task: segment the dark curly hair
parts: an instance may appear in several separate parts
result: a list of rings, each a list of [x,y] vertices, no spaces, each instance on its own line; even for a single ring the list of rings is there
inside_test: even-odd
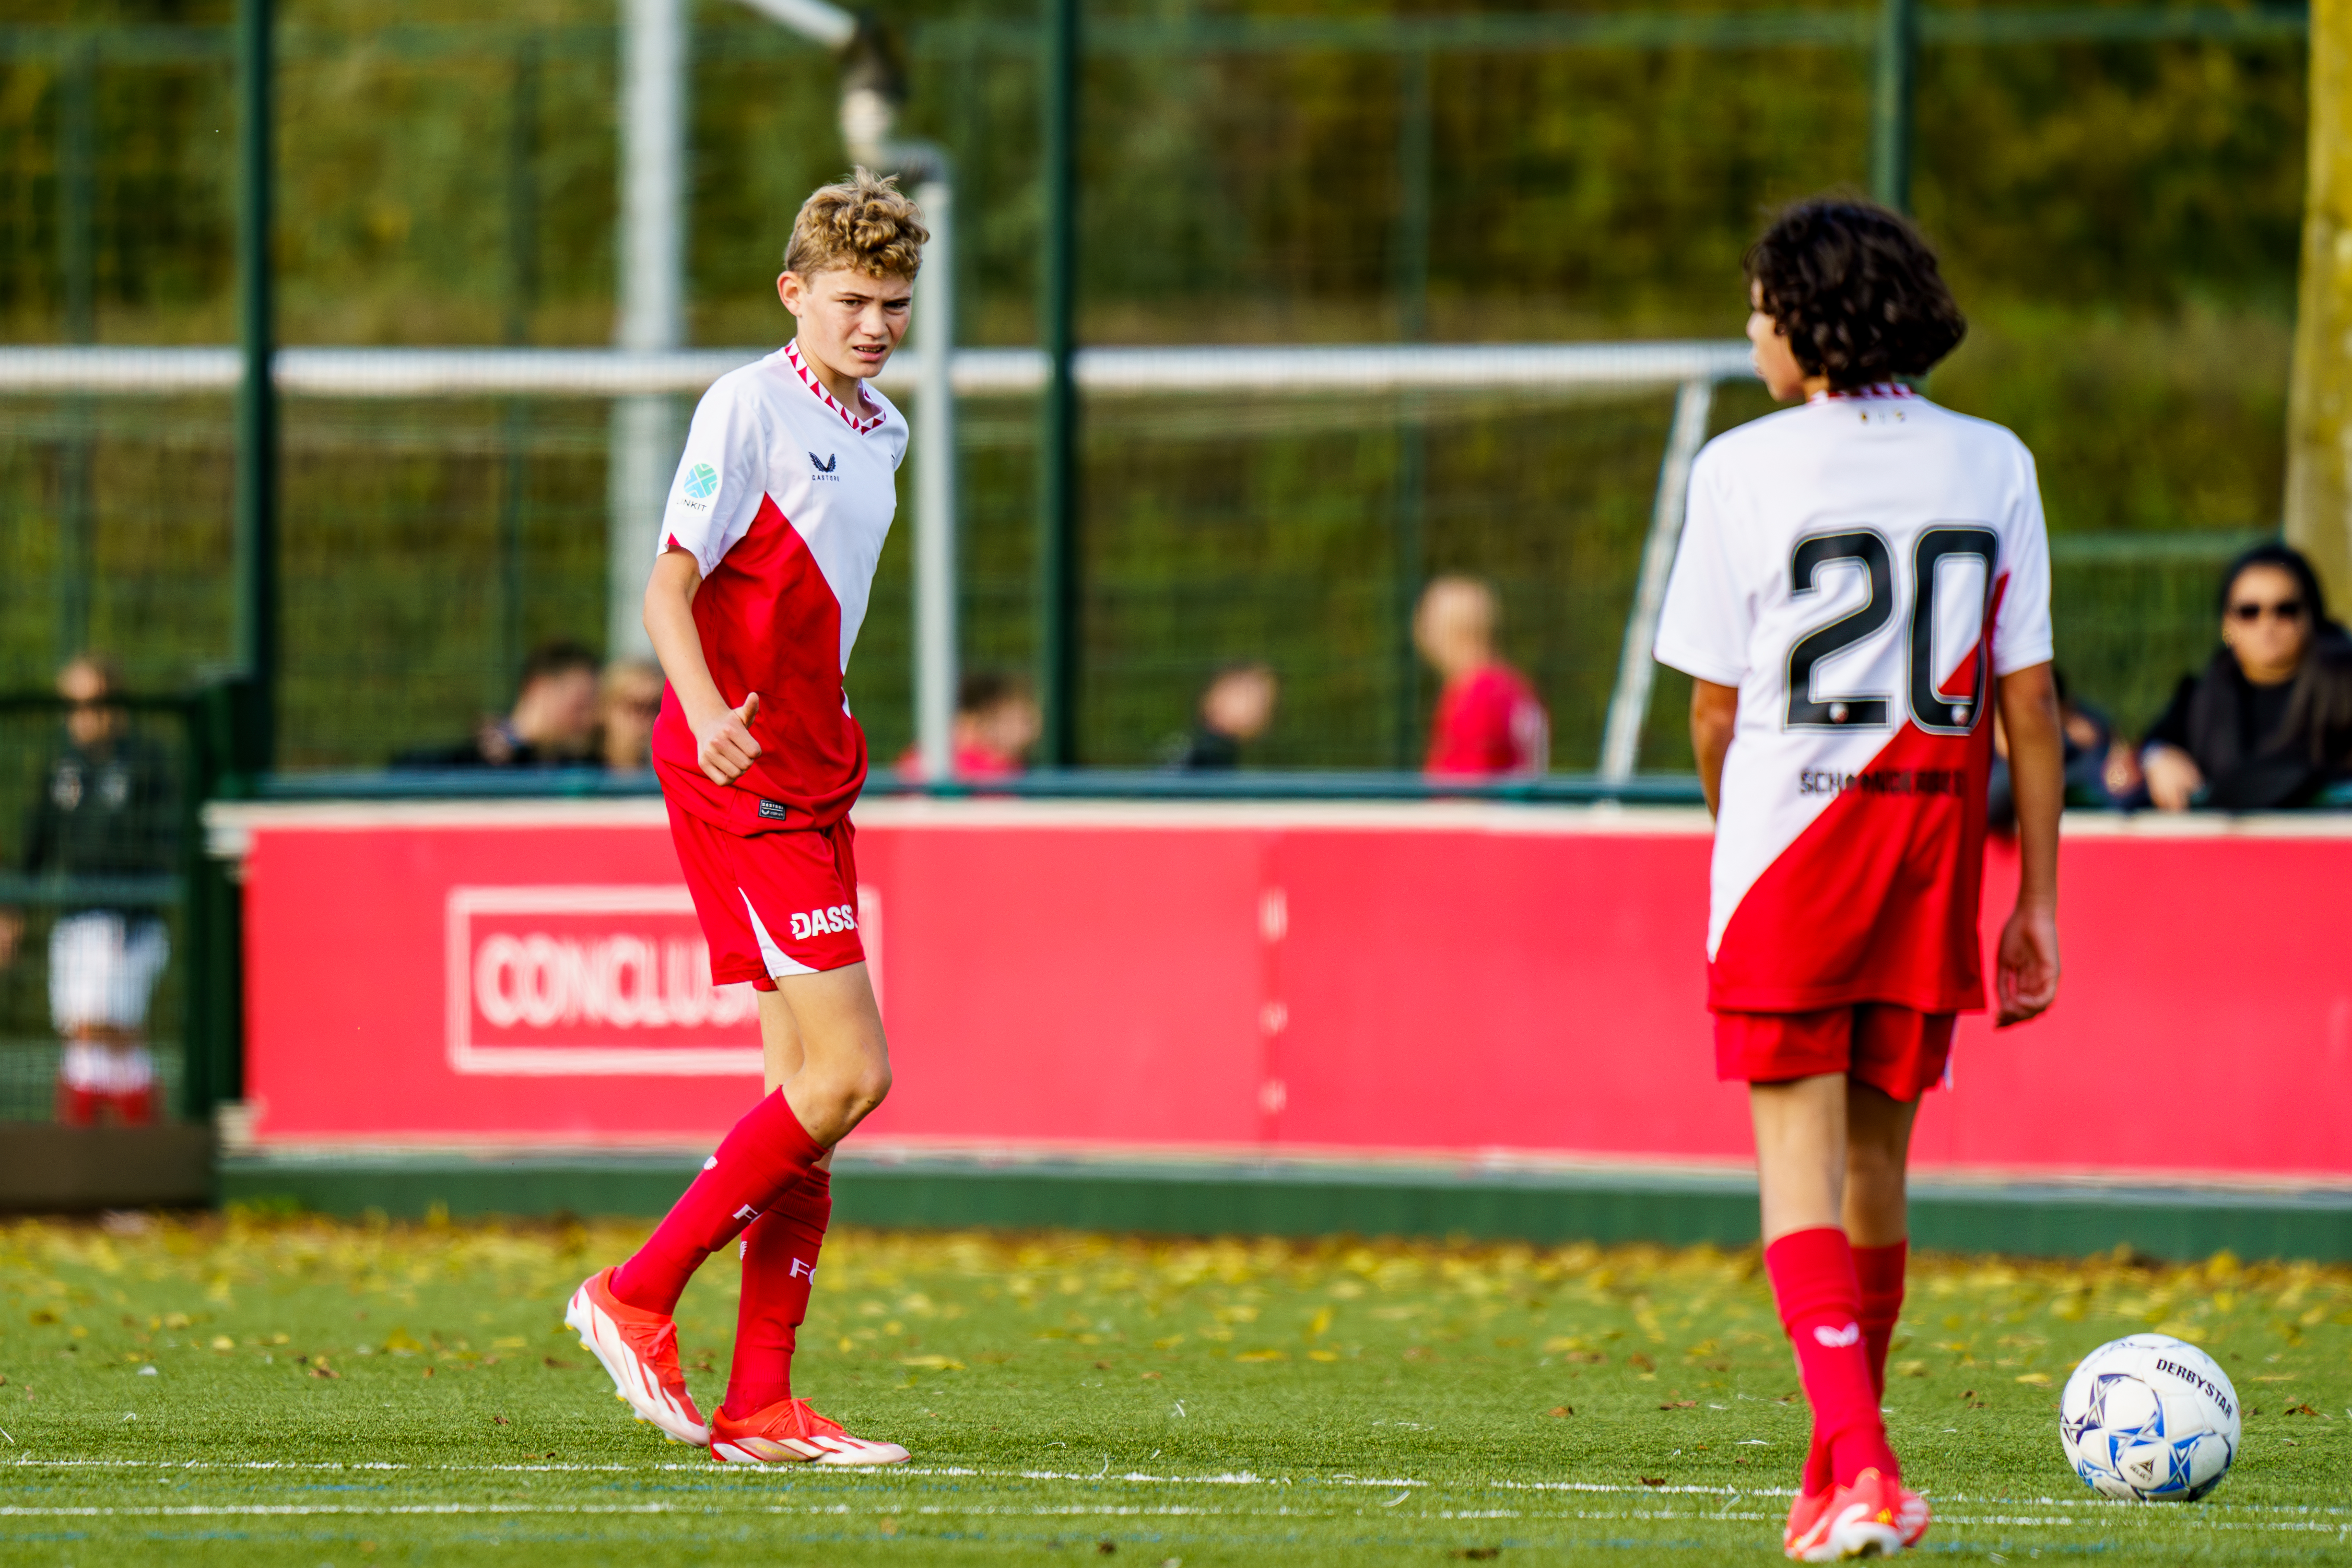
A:
[[[1903,215],[1859,198],[1835,196],[1811,199],[1782,210],[1745,255],[1745,275],[1757,288],[1761,308],[1788,337],[1795,359],[1809,375],[1825,375],[1833,387],[1849,388],[1924,373],[1959,344],[1967,324],[1941,277],[1937,256],[1926,240]]]

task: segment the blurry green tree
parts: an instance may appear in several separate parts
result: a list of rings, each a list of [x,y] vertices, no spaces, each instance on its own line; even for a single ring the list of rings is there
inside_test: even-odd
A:
[[[1860,47],[1408,47],[1463,5],[1387,15],[1377,0],[1105,3],[1089,11],[1081,336],[1097,342],[1732,337],[1740,328],[1739,253],[1774,203],[1865,177],[1869,58]],[[2018,429],[2036,452],[2061,554],[2060,647],[2080,686],[2135,724],[2207,642],[2214,552],[2277,519],[2303,162],[2305,46],[2285,28],[2247,39],[1931,47],[1921,63],[1916,197],[1974,326],[1935,394]],[[1266,761],[1356,765],[1387,761],[1416,721],[1396,680],[1392,531],[1409,421],[1430,431],[1419,502],[1427,567],[1486,570],[1505,588],[1511,645],[1556,708],[1557,766],[1590,767],[1665,419],[1664,399],[1593,406],[1262,402],[1096,410],[1087,436],[1087,644],[1081,747],[1095,761],[1144,760],[1219,660],[1271,655],[1288,683]],[[296,343],[602,342],[610,336],[616,190],[613,14],[604,0],[515,0],[488,22],[462,0],[282,0],[281,340]],[[585,404],[380,407],[294,402],[288,409],[289,762],[364,763],[502,701],[514,642],[601,625],[603,424]],[[86,177],[96,336],[109,342],[227,341],[231,335],[227,0],[16,0],[0,34],[0,334],[22,341],[68,337],[72,72],[89,70],[95,133]],[[151,685],[182,680],[224,652],[226,403],[83,409],[0,392],[0,686],[39,682],[59,650],[55,605],[85,592],[89,627]],[[841,169],[830,61],[722,0],[697,6],[688,254],[694,340],[758,346],[783,333],[768,282],[800,194]],[[910,41],[912,130],[953,148],[961,167],[967,340],[1030,340],[1037,217],[1034,14],[1025,0],[914,0],[891,9]],[[1018,666],[1028,656],[1030,427],[1024,408],[979,402],[969,412],[967,663]],[[891,551],[853,685],[884,758],[906,741],[905,554]],[[65,539],[68,454],[98,443],[89,548]],[[1686,756],[1668,681],[1643,759],[1665,767]],[[1760,413],[1760,397],[1734,392],[1717,423]]]

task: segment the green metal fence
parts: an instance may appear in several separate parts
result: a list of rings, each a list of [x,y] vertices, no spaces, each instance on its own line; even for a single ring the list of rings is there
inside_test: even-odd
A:
[[[1737,249],[1764,203],[1835,181],[1887,180],[1903,94],[1873,64],[1895,6],[1412,14],[1087,6],[1076,79],[1074,333],[1085,341],[1725,335],[1738,323]],[[2231,546],[2274,515],[2300,147],[2303,13],[2298,7],[1990,5],[1919,9],[1914,187],[1979,322],[1937,394],[2015,425],[2040,454],[2058,538],[2060,656],[2085,694],[2136,727],[2210,642],[2210,577]],[[1221,660],[1268,657],[1286,681],[1280,718],[1254,762],[1321,768],[1409,765],[1430,696],[1402,646],[1404,607],[1425,571],[1459,567],[1496,578],[1509,612],[1505,642],[1554,708],[1557,764],[1588,768],[1666,414],[1664,398],[1585,402],[1314,400],[1082,407],[1067,540],[1038,529],[1039,419],[1022,399],[974,403],[966,431],[965,667],[1029,670],[1040,663],[1045,558],[1068,549],[1077,757],[1098,765],[1149,762]],[[580,342],[609,331],[614,30],[585,0],[551,0],[523,20],[318,0],[277,27],[278,306],[284,336],[303,340]],[[506,701],[524,647],[603,626],[606,420],[583,400],[363,406],[295,400],[283,412],[276,507],[278,763],[352,768],[458,733]],[[237,326],[236,34],[225,5],[183,24],[105,23],[31,5],[0,36],[0,326],[17,338],[228,341]],[[228,398],[101,403],[0,394],[0,684],[37,687],[73,648],[112,647],[143,689],[176,689],[249,663],[257,618],[238,618],[236,427]],[[698,340],[756,342],[780,329],[762,283],[796,195],[839,163],[826,60],[716,3],[698,13],[690,293]],[[1055,204],[1039,150],[1040,21],[1030,5],[906,5],[915,128],[955,151],[970,217],[961,316],[979,342],[1035,340],[1043,214]],[[907,565],[891,550],[851,690],[886,761],[908,739]],[[1676,682],[1654,702],[1644,766],[1684,760]],[[1717,425],[1762,411],[1759,398],[1729,391]]]

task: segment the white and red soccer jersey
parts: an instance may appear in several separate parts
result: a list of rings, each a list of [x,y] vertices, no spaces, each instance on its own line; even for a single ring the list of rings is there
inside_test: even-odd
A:
[[[691,552],[703,576],[692,607],[705,657],[721,695],[733,706],[756,690],[761,700],[751,727],[762,753],[732,785],[714,785],[697,766],[697,744],[673,694],[666,690],[651,743],[666,794],[693,814],[738,834],[827,826],[845,816],[866,776],[866,742],[844,693],[844,678],[896,507],[895,472],[907,449],[907,425],[896,408],[869,387],[870,415],[845,407],[826,392],[794,344],[715,382],[697,408],[665,515],[659,549]]]
[[[1938,1013],[1984,1006],[1978,922],[1994,678],[2052,658],[2048,550],[2032,458],[2011,432],[1889,386],[1828,395],[1725,433],[1705,447],[1693,472],[1685,525],[1654,649],[1659,661],[1706,681],[1738,687],[1738,719],[1726,764],[1713,852],[1709,937],[1710,1006],[1724,1011],[1796,1011],[1876,1000]]]

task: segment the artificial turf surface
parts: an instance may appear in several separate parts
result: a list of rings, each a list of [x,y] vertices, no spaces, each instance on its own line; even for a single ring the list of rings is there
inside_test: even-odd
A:
[[[1806,1418],[1754,1252],[1144,1239],[842,1232],[829,1239],[795,1386],[857,1432],[903,1440],[914,1463],[882,1472],[719,1467],[632,1422],[559,1318],[577,1280],[629,1249],[642,1226],[356,1226],[234,1215],[219,1221],[0,1227],[0,1560],[71,1563],[1016,1563],[1111,1559],[1146,1564],[1778,1561],[1779,1528],[1805,1446]],[[2352,1560],[2352,1270],[2212,1262],[2190,1268],[1929,1257],[1916,1260],[1886,1402],[1893,1437],[1938,1517],[1922,1553],[1996,1562],[2088,1554],[2119,1564]],[[2054,1400],[2074,1361],[2100,1342],[2149,1326],[2200,1340],[2232,1375],[2248,1416],[2236,1469],[2203,1504],[2124,1506],[2095,1500],[2059,1458]],[[690,1382],[707,1407],[723,1385],[736,1270],[722,1255],[695,1281],[679,1312]]]

